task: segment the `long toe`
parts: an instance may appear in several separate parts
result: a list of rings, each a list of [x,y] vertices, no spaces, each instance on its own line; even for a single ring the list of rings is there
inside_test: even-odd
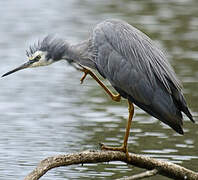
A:
[[[115,147],[107,146],[101,143],[100,144],[101,150],[112,151],[120,151],[125,153],[128,152],[127,148],[124,146],[123,145],[119,147]]]

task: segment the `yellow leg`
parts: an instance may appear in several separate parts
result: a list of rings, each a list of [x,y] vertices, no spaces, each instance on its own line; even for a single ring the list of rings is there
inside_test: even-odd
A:
[[[129,112],[128,122],[126,126],[125,136],[124,137],[124,141],[122,145],[123,146],[117,147],[112,147],[106,146],[102,144],[101,145],[101,149],[103,150],[107,150],[120,151],[125,152],[127,156],[127,158],[129,157],[128,150],[127,141],[128,143],[128,138],[130,134],[130,129],[131,125],[134,112],[134,107],[132,103],[128,100],[128,104]]]
[[[126,153],[127,158],[129,158],[128,149],[128,144],[127,146],[128,138],[130,133],[130,129],[134,112],[134,108],[133,104],[129,101],[128,102],[129,113],[128,122],[126,126],[126,129],[124,138],[124,142],[123,142],[122,146],[118,147],[112,147],[106,146],[103,144],[101,144],[101,148],[102,150],[106,150],[121,151]],[[97,82],[107,93],[112,99],[113,100],[117,102],[120,102],[121,98],[121,95],[119,94],[116,95],[111,92],[103,83],[104,82],[100,81],[98,77],[90,70],[82,66],[81,65],[82,69],[76,68],[79,70],[83,72],[84,72],[84,74],[80,80],[82,84],[87,75],[88,74],[97,81]]]
[[[81,80],[81,84],[82,84],[88,73],[92,78],[94,78],[99,85],[103,88],[112,99],[113,101],[120,102],[121,98],[121,95],[119,94],[116,95],[111,92],[103,83],[104,82],[100,81],[98,77],[90,70],[83,67],[81,68],[83,69],[79,69],[83,72],[84,72],[84,74],[81,79],[80,82]]]

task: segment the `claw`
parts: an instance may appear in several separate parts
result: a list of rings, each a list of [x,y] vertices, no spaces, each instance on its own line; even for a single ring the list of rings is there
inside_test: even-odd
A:
[[[117,151],[124,152],[126,155],[127,160],[130,160],[130,157],[128,151],[128,147],[127,147],[123,145],[119,147],[112,147],[106,146],[102,143],[99,143],[101,150],[102,150],[106,151],[104,150],[109,151],[107,150],[112,151]]]
[[[107,150],[116,151],[120,151],[126,153],[128,152],[127,147],[126,147],[123,145],[119,147],[114,147],[106,146],[102,143],[100,143],[101,150]]]
[[[80,83],[83,84],[83,82],[87,75],[87,73],[84,73],[84,74],[80,80]]]
[[[89,75],[89,70],[83,67],[81,67],[83,68],[79,70],[85,73],[84,74],[80,80],[81,84],[82,84],[87,75],[88,73]]]

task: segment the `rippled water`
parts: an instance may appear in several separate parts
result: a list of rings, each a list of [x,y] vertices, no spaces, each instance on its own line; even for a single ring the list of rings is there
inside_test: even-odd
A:
[[[1,79],[0,100],[0,179],[23,179],[37,164],[40,160],[53,155],[98,148],[98,142],[103,142],[110,145],[120,145],[123,138],[127,116],[127,104],[125,100],[120,103],[114,103],[92,79],[88,78],[82,86],[78,81],[82,75],[64,62],[59,62],[47,67],[25,70]],[[143,31],[155,40],[166,50],[172,64],[184,86],[184,93],[194,116],[197,121],[198,99],[198,72],[198,13],[197,8],[198,4],[197,0],[159,1],[114,1],[68,0],[63,2],[50,0],[16,1],[0,1],[0,56],[1,62],[0,70],[2,74],[26,61],[25,50],[31,43],[47,34],[56,33],[71,42],[77,42],[86,38],[95,24],[107,18],[119,18],[127,21]],[[155,158],[171,161],[182,165],[193,170],[197,171],[198,151],[198,128],[197,124],[192,124],[185,116],[184,125],[185,136],[181,136],[157,120],[148,115],[137,107],[129,142],[129,150],[136,153],[145,154]],[[119,162],[114,162],[106,164],[79,165],[55,169],[46,174],[42,179],[97,179],[101,178],[112,179],[137,173],[141,170]],[[156,176],[151,179],[166,179],[160,176]]]

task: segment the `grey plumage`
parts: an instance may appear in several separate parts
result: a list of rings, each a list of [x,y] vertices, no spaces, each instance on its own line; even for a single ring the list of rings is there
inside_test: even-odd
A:
[[[93,38],[94,47],[97,49],[98,54],[95,60],[97,68],[101,74],[109,80],[114,88],[124,97],[128,99],[147,112],[170,126],[179,133],[183,135],[182,124],[182,117],[181,110],[194,122],[191,114],[188,109],[183,95],[181,91],[181,85],[178,79],[177,79],[173,70],[166,59],[163,53],[154,43],[150,38],[141,32],[139,30],[124,22],[119,20],[106,20],[98,25],[94,30],[92,38]]]
[[[27,51],[27,56],[35,58],[35,65],[33,64],[32,67],[43,65],[47,65],[58,60],[65,59],[71,63],[72,62],[96,69],[103,77],[108,79],[111,84],[121,95],[123,97],[134,103],[148,113],[171,127],[178,133],[183,134],[182,125],[182,112],[186,114],[191,121],[194,122],[193,118],[188,108],[181,89],[182,89],[181,84],[177,78],[172,68],[168,62],[164,54],[149,37],[134,27],[125,22],[120,20],[110,19],[100,23],[94,28],[92,33],[88,40],[75,45],[71,45],[60,39],[57,39],[50,36],[46,37],[44,40],[33,46],[31,46],[29,51]],[[4,76],[25,68],[34,63],[34,59],[29,63],[27,63],[3,75]],[[43,58],[38,62],[36,51],[46,52],[46,60]]]
[[[47,52],[47,60],[52,59],[55,61],[60,60],[63,56],[68,50],[68,44],[63,40],[59,38],[56,38],[52,35],[47,35],[42,41],[38,41],[38,42],[34,44],[29,47],[29,50],[26,51],[26,55],[29,57],[31,57],[36,51],[40,51]]]

